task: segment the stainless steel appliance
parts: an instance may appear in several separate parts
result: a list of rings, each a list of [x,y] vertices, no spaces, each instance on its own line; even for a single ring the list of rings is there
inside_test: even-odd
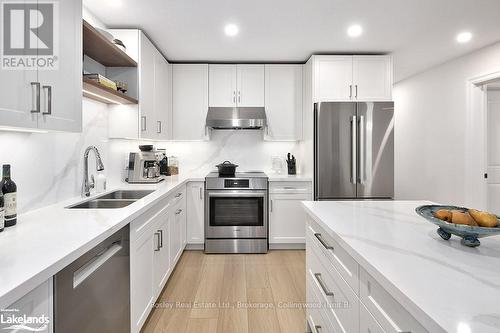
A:
[[[324,102],[314,104],[314,194],[315,200],[354,199],[389,199],[394,197],[394,102]]]
[[[266,126],[266,118],[265,109],[262,107],[210,107],[208,110],[206,120],[206,126],[213,129],[260,129]]]
[[[237,173],[232,177],[219,177],[218,171],[208,174],[205,180],[205,253],[266,253],[268,249],[268,178],[263,172],[246,172]]]
[[[129,229],[127,225],[73,262],[54,276],[54,332],[59,333],[73,332],[78,333],[89,333],[100,332],[104,333],[125,332],[130,332],[130,283],[129,260]]]
[[[156,151],[142,151],[140,152],[131,152],[129,156],[128,174],[128,178],[125,180],[129,183],[157,183],[163,180],[160,176],[160,168],[158,159]]]

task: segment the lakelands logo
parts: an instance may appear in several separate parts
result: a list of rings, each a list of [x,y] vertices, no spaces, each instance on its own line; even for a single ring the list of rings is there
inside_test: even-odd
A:
[[[58,34],[59,28],[58,23],[58,3],[55,1],[22,2],[18,1],[1,1],[1,39],[2,37],[1,45],[2,49],[1,56],[1,68],[11,70],[24,70],[28,69],[37,70],[52,70],[58,68]]]
[[[2,312],[0,315],[0,326],[2,330],[20,331],[37,332],[46,332],[48,329],[50,321],[49,317],[43,314],[39,316],[33,316],[19,315],[17,310],[2,310]]]

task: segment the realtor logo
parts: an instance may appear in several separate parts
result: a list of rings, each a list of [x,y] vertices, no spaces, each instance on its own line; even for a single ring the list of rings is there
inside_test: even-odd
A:
[[[54,1],[22,2],[15,1],[3,1],[1,14],[2,22],[2,55],[1,69],[17,69],[22,70],[31,69],[35,70],[44,69],[57,69],[58,14],[58,3]]]

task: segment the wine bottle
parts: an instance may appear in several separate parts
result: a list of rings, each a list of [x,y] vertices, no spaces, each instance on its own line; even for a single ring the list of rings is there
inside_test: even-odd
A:
[[[4,200],[2,191],[0,189],[0,231],[1,233],[4,229],[5,224],[4,217]]]
[[[17,222],[17,187],[15,183],[11,178],[10,165],[3,165],[3,177],[0,183],[0,187],[3,194],[5,211],[4,214],[5,223],[5,227],[14,226]]]

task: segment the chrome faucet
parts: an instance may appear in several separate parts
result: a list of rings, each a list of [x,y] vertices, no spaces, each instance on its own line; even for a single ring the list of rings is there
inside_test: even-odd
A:
[[[104,166],[97,147],[93,146],[86,147],[84,154],[84,168],[83,177],[82,192],[82,196],[86,196],[86,197],[90,196],[90,189],[94,188],[95,184],[95,180],[92,174],[89,182],[88,173],[88,158],[90,151],[94,152],[96,159],[96,171],[100,171],[104,170]]]

